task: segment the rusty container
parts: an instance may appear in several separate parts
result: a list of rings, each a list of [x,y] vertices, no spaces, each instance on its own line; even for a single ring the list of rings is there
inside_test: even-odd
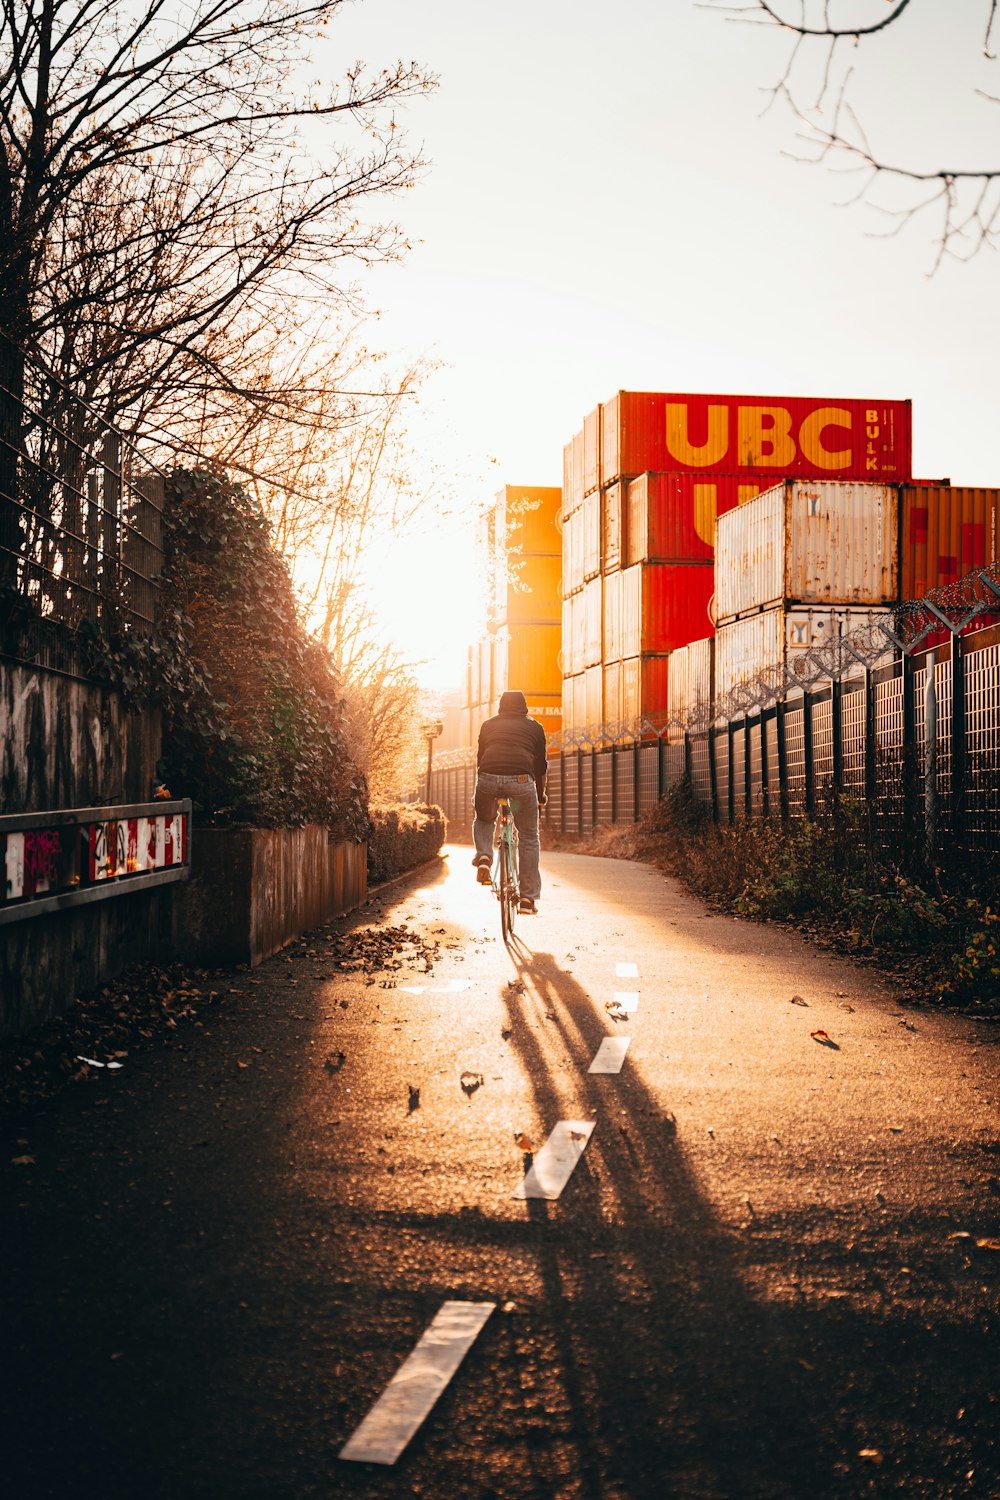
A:
[[[619,661],[605,662],[603,669],[603,700],[602,717],[605,724],[617,724],[623,719],[622,674],[622,663]]]
[[[903,485],[901,489],[901,598],[907,599],[919,598],[932,590],[954,582],[971,572],[997,561],[999,553],[1000,489],[952,486],[943,484]]]
[[[597,577],[601,571],[601,496],[599,491],[595,491],[585,497],[580,514],[582,519],[583,575],[585,581]]]
[[[600,482],[601,420],[602,416],[601,407],[598,406],[584,418],[583,433],[583,461],[582,484],[584,496],[598,489]]]
[[[622,655],[627,657],[671,651],[705,635],[711,628],[709,605],[714,589],[713,569],[710,563],[644,563],[628,568],[622,572]]]
[[[716,618],[720,623],[784,601],[816,606],[878,606],[898,598],[898,492],[896,486],[847,481],[786,481],[720,517],[716,529]]]
[[[644,473],[628,483],[626,492],[623,567],[649,561],[711,560],[714,555],[714,530],[717,517],[755,497],[769,482],[736,475],[704,475]]]
[[[620,482],[605,488],[602,492],[602,568],[605,573],[614,572],[622,566],[623,548],[623,535],[624,487]]]
[[[746,474],[755,473],[804,478],[857,478],[888,482],[908,480],[911,472],[911,402],[844,398],[778,397],[632,392],[620,391],[603,406],[601,422],[601,483],[606,484],[648,471]]]
[[[796,658],[815,648],[826,646],[837,638],[882,619],[890,622],[892,612],[889,607],[874,608],[822,607],[807,608],[780,605],[721,625],[716,630],[714,654],[714,691],[717,704],[738,685],[751,681],[760,673],[789,665],[794,669]]]
[[[653,723],[664,722],[668,711],[668,692],[670,663],[672,659],[668,654],[645,654],[622,661],[622,720],[632,726],[647,721]]]
[[[581,595],[577,618],[577,631],[580,632],[580,619],[582,611],[582,637],[578,633],[578,639],[582,639],[583,663],[584,669],[597,665],[602,661],[603,645],[603,594],[602,579],[596,578],[585,585]]]
[[[603,579],[602,661],[606,664],[619,660],[623,655],[622,644],[622,585],[623,575],[620,571],[606,575]]]
[[[596,731],[603,722],[603,680],[604,670],[601,664],[587,669],[583,675],[585,680],[585,698],[586,708],[584,726],[588,731]]]

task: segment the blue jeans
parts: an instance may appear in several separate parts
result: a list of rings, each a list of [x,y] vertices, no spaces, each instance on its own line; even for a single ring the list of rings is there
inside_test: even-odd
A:
[[[473,824],[473,838],[477,855],[488,855],[492,860],[494,831],[498,795],[509,795],[518,835],[519,855],[519,887],[522,898],[539,899],[541,888],[539,866],[540,850],[537,788],[533,779],[519,780],[516,776],[491,774],[479,771],[475,793],[475,820]]]

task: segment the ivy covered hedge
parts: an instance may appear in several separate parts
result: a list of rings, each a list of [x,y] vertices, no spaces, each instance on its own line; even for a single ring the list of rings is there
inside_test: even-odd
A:
[[[371,808],[372,830],[368,851],[368,881],[373,884],[386,880],[432,858],[440,849],[445,839],[446,825],[444,814],[439,807],[422,804],[373,804]]]
[[[343,708],[337,678],[328,657],[302,626],[287,565],[271,545],[265,516],[243,487],[214,472],[175,470],[168,484],[164,520],[163,612],[154,676],[164,714],[163,779],[173,794],[193,797],[200,822],[287,826],[321,823],[342,837],[368,838],[367,784],[350,759],[341,728]]]

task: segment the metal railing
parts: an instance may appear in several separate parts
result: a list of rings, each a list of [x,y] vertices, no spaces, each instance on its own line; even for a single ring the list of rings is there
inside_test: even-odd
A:
[[[164,474],[95,409],[69,389],[35,356],[25,352],[0,330],[0,589],[6,606],[0,620],[0,647],[5,655],[35,661],[39,648],[30,621],[54,621],[73,627],[87,619],[106,622],[133,634],[150,634],[155,624],[163,550]],[[13,610],[12,600],[30,608]]]

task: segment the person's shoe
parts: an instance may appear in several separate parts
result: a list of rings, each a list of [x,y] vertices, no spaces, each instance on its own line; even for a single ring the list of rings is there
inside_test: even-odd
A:
[[[537,906],[535,900],[531,898],[521,897],[518,910],[520,914],[537,914]]]
[[[473,863],[477,871],[477,880],[480,885],[489,885],[492,883],[491,878],[491,867],[492,861],[488,855],[478,855],[474,857]]]

